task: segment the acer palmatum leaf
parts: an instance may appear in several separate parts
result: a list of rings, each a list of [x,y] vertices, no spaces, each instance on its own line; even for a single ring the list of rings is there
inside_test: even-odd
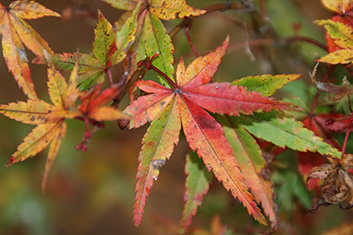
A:
[[[59,14],[46,8],[38,3],[31,1],[12,1],[8,7],[3,6],[0,2],[0,30],[2,37],[2,42],[3,54],[8,68],[12,73],[16,81],[26,95],[30,99],[38,99],[32,82],[28,65],[26,52],[23,44],[35,54],[40,57],[44,57],[46,53],[50,55],[54,54],[48,45],[35,30],[22,19],[35,19],[46,16],[60,16]]]
[[[270,220],[273,231],[277,230],[279,222],[277,215],[277,206],[274,202],[275,195],[273,189],[274,183],[271,181],[266,173],[267,166],[262,154],[260,147],[255,140],[242,126],[237,123],[235,118],[229,117],[219,117],[217,118],[223,126],[226,138],[233,148],[235,157],[239,165],[241,171],[245,177],[245,182],[254,196],[257,203],[262,205],[263,210]]]
[[[78,64],[77,61],[70,78],[68,85],[63,76],[50,63],[48,71],[48,92],[53,105],[47,103],[41,100],[32,100],[30,99],[26,102],[11,103],[7,105],[0,105],[0,113],[12,119],[28,124],[37,125],[24,139],[6,165],[9,166],[17,162],[22,161],[34,156],[45,148],[50,145],[48,156],[43,176],[42,189],[44,192],[46,179],[51,166],[58,152],[62,140],[66,131],[65,119],[69,119],[78,118],[86,120],[90,119],[96,122],[108,120],[124,119],[128,120],[129,116],[112,107],[104,107],[103,105],[113,99],[118,93],[118,88],[114,87],[108,88],[99,95],[99,89],[93,100],[86,101],[85,99],[82,99],[87,105],[85,109],[81,109],[76,103],[77,98],[84,95],[77,90],[77,74]]]
[[[193,216],[195,216],[197,209],[201,204],[203,200],[203,196],[207,194],[212,179],[212,175],[207,169],[204,165],[202,161],[195,152],[189,152],[186,157],[185,173],[187,174],[187,178],[185,184],[186,191],[185,189],[184,199],[185,203],[184,207],[182,220],[180,222],[180,233],[182,234],[186,232],[192,221]]]
[[[181,127],[181,123],[178,111],[176,108],[176,101],[175,101],[168,104],[168,105],[159,116],[152,122],[145,135],[142,142],[142,148],[139,154],[139,163],[137,177],[138,181],[136,185],[136,202],[134,206],[134,221],[136,225],[139,225],[141,221],[146,199],[150,192],[150,190],[153,185],[153,181],[158,179],[160,169],[170,157],[173,151],[174,147],[179,141],[179,135]]]
[[[139,98],[126,108],[125,112],[133,117],[129,128],[137,128],[152,120],[152,129],[157,125],[162,129],[174,126],[175,130],[170,134],[161,131],[153,137],[155,141],[146,141],[147,137],[152,135],[149,128],[144,138],[139,158],[140,162],[137,175],[138,181],[136,188],[136,199],[134,215],[134,219],[136,226],[140,223],[145,202],[153,182],[153,178],[157,178],[159,171],[151,171],[154,160],[162,159],[164,161],[169,158],[177,141],[168,142],[168,152],[161,152],[156,155],[156,151],[147,152],[148,146],[155,148],[162,148],[169,140],[177,140],[181,121],[186,138],[192,150],[196,152],[202,158],[207,169],[213,171],[216,177],[233,196],[241,201],[251,215],[262,223],[266,224],[266,220],[261,213],[244,183],[244,178],[240,171],[232,148],[224,136],[224,132],[220,124],[205,110],[222,114],[236,115],[240,113],[247,114],[275,109],[289,109],[290,105],[263,96],[257,92],[249,92],[245,88],[232,85],[228,83],[217,83],[207,84],[216,71],[219,65],[228,45],[228,37],[222,46],[205,56],[195,59],[186,70],[182,58],[178,66],[175,83],[170,79],[172,88],[165,87],[152,81],[139,81],[135,84],[143,91],[149,94]],[[171,119],[164,119],[167,115]]]
[[[119,22],[119,28],[121,29],[117,34],[117,45],[123,45],[124,48],[128,47],[131,55],[131,64],[128,70],[132,72],[136,70],[138,62],[147,58],[151,58],[157,53],[160,55],[153,60],[152,64],[170,77],[172,77],[174,72],[173,60],[174,47],[168,34],[161,20],[168,20],[201,15],[206,12],[203,10],[193,8],[187,5],[186,1],[182,0],[168,1],[170,0],[149,0],[145,1],[131,0],[103,0],[106,2],[117,8],[134,12],[128,17],[124,16],[126,19],[125,23]],[[119,37],[123,35],[126,30],[130,32],[128,37],[128,43],[120,44],[126,40],[120,40]],[[168,84],[162,78],[161,79],[162,84]]]
[[[294,150],[305,152],[309,151],[312,152],[318,152],[323,155],[331,155],[340,158],[341,154],[338,150],[327,143],[323,142],[322,138],[318,137],[311,131],[302,126],[304,124],[291,117],[281,117],[281,115],[275,112],[268,113],[256,114],[252,116],[242,116],[236,119],[246,130],[256,137],[272,143],[280,147],[287,147]]]
[[[339,14],[344,14],[349,11],[352,10],[353,6],[353,2],[350,0],[321,0],[322,4],[328,9]]]
[[[297,79],[303,75],[299,74],[281,74],[277,75],[263,74],[265,75],[254,76],[244,77],[238,80],[235,80],[232,84],[234,85],[243,86],[247,87],[249,91],[255,91],[260,93],[264,96],[272,96],[277,90],[281,88],[288,83],[292,81]]]

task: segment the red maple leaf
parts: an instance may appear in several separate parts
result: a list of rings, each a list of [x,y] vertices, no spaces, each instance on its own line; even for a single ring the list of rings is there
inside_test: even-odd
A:
[[[137,177],[138,181],[136,187],[136,200],[134,214],[134,221],[136,225],[140,225],[146,199],[154,182],[159,174],[159,168],[163,166],[172,153],[174,146],[179,140],[179,134],[182,126],[187,140],[191,149],[197,152],[198,156],[202,158],[204,163],[208,170],[213,172],[216,177],[233,196],[241,201],[251,215],[260,222],[266,224],[265,220],[244,182],[244,177],[239,169],[231,146],[226,139],[221,125],[211,116],[209,112],[234,116],[241,114],[251,115],[255,112],[269,111],[275,109],[287,109],[289,105],[264,96],[257,92],[250,92],[246,88],[228,83],[209,83],[212,77],[217,70],[228,45],[228,37],[222,46],[205,56],[195,59],[186,70],[182,58],[179,63],[176,74],[176,84],[172,79],[167,78],[172,88],[165,87],[153,81],[140,81],[136,82],[137,87],[148,94],[139,98],[126,108],[125,112],[131,116],[130,128],[137,128],[152,120],[152,123],[145,135],[142,142],[142,148],[139,155],[139,163]]]

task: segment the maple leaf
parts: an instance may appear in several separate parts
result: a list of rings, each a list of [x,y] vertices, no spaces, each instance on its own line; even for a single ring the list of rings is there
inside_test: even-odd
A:
[[[12,73],[16,81],[28,98],[34,100],[38,99],[31,78],[25,49],[23,44],[35,54],[40,57],[44,57],[46,54],[53,55],[53,52],[48,45],[35,30],[22,19],[35,19],[47,16],[54,16],[59,17],[59,14],[46,8],[38,3],[31,1],[12,1],[8,7],[3,6],[0,2],[0,32],[2,36],[2,42],[3,54],[8,68]]]
[[[331,37],[329,33],[327,32],[326,33],[326,37],[328,49],[328,52],[332,53],[331,52],[342,49],[342,47],[341,47],[335,43],[335,39]],[[331,18],[332,21],[336,22],[340,22],[348,26],[352,25],[351,24],[351,17],[347,17],[345,14],[339,14],[341,15],[336,15]],[[327,30],[328,31],[330,28],[335,30],[334,27],[327,26],[324,24],[321,25],[325,25],[325,27]],[[333,34],[338,35],[341,33],[339,31],[338,34],[336,33]],[[348,13],[351,14],[351,13],[352,12]],[[321,21],[317,21],[319,22]],[[319,24],[321,23],[317,23]]]
[[[321,137],[326,142],[332,146],[337,148],[337,150],[341,148],[339,144],[334,137],[330,131],[324,123],[323,118],[320,113],[315,115],[309,115],[303,122],[304,126],[315,133],[315,135]],[[310,170],[314,167],[324,164],[324,158],[320,153],[298,152],[299,166],[299,170],[302,175],[307,178],[310,173]],[[310,190],[316,188],[317,190],[320,182],[317,180],[312,180],[308,182],[308,189]]]
[[[111,72],[111,67],[120,62],[126,57],[126,48],[125,48],[131,39],[122,38],[116,39],[116,34],[113,27],[100,11],[98,11],[98,22],[96,27],[92,53],[88,54],[78,53],[73,54],[69,53],[56,54],[51,58],[51,62],[55,65],[57,69],[68,71],[72,71],[78,57],[79,59],[79,71],[78,86],[81,91],[85,91],[92,87],[93,85],[102,83],[105,79],[105,77],[109,77],[110,84],[113,84],[113,80]],[[43,59],[37,58],[33,61],[36,63],[44,63]],[[128,30],[124,30],[124,34],[131,34]],[[115,43],[117,39],[120,43]]]
[[[323,142],[321,138],[317,136],[311,131],[303,127],[303,123],[297,121],[292,117],[283,116],[275,112],[270,112],[268,113],[256,114],[252,116],[242,116],[236,119],[242,124],[242,126],[254,136],[272,143],[280,147],[287,147],[291,149],[303,152],[318,152],[323,155],[331,155],[340,158],[341,154],[338,150],[327,143]]]
[[[222,127],[205,109],[211,112],[230,115],[251,114],[255,112],[268,111],[275,109],[287,109],[291,106],[260,95],[261,93],[248,91],[244,88],[226,83],[215,83],[207,84],[216,71],[228,45],[228,37],[222,46],[205,56],[195,59],[186,70],[182,58],[179,63],[176,74],[176,83],[169,79],[173,88],[168,88],[151,81],[139,81],[135,84],[143,91],[151,94],[139,98],[125,109],[126,113],[132,116],[129,128],[137,128],[149,121],[153,120],[142,141],[142,147],[139,157],[139,164],[137,176],[138,181],[136,187],[136,200],[134,214],[134,220],[136,225],[140,224],[146,198],[149,194],[154,179],[156,180],[159,174],[159,169],[171,155],[174,145],[178,143],[180,130],[182,125],[187,140],[192,150],[196,152],[202,158],[207,169],[213,171],[217,179],[222,182],[225,188],[230,191],[234,197],[240,200],[254,218],[265,224],[265,220],[244,183],[244,178],[240,171],[232,148],[225,138]]]
[[[63,77],[51,67],[48,71],[48,84],[50,97],[54,105],[51,105],[41,100],[29,100],[26,102],[18,102],[0,106],[0,113],[1,113],[10,118],[28,124],[37,125],[18,147],[16,152],[11,157],[7,164],[9,166],[17,162],[26,160],[28,158],[34,156],[45,148],[50,144],[50,148],[47,161],[44,172],[42,184],[42,190],[44,191],[47,175],[52,164],[58,152],[61,140],[64,136],[66,131],[66,125],[64,122],[64,117],[73,117],[77,115],[74,111],[64,112],[66,103],[65,97],[67,97],[67,85]],[[54,113],[60,112],[59,119]],[[53,113],[56,118],[53,118]]]
[[[37,125],[24,139],[10,159],[6,166],[9,166],[17,162],[26,160],[28,158],[34,156],[45,148],[50,144],[48,156],[43,176],[42,187],[43,192],[45,188],[45,183],[51,166],[58,152],[61,141],[64,137],[66,129],[65,119],[70,119],[82,117],[86,120],[90,118],[98,121],[122,119],[129,119],[127,115],[111,107],[100,107],[108,102],[110,98],[116,96],[118,90],[114,87],[109,88],[100,95],[94,96],[95,100],[88,102],[82,96],[83,103],[77,108],[76,100],[83,95],[78,92],[77,85],[77,73],[78,65],[77,62],[70,77],[68,85],[63,76],[51,65],[48,70],[48,85],[49,95],[53,105],[47,103],[41,100],[33,100],[29,99],[26,103],[21,101],[0,106],[0,113],[12,119],[28,124]]]
[[[145,60],[147,57],[152,58],[156,53],[160,54],[153,61],[153,65],[158,68],[168,76],[171,78],[174,72],[172,52],[174,52],[174,47],[168,34],[160,19],[167,20],[200,15],[206,11],[193,8],[187,5],[184,0],[169,1],[167,0],[146,0],[142,1],[138,0],[125,0],[121,1],[113,0],[103,0],[106,2],[117,8],[125,10],[133,11],[133,13],[128,13],[123,17],[127,20],[121,28],[135,28],[135,32],[134,43],[131,47],[132,61],[127,70],[132,72],[136,70],[136,65],[138,61]],[[138,17],[136,17],[136,12],[138,12]],[[118,35],[123,34],[118,31]]]
[[[342,22],[331,20],[321,20],[319,21],[314,21],[319,25],[324,25],[326,29],[330,39],[333,40],[334,44],[337,46],[336,50],[324,56],[317,61],[322,62],[333,64],[346,64],[352,62],[353,48],[353,36],[352,38],[353,31],[351,26],[346,24]]]
[[[261,152],[260,148],[253,137],[234,119],[229,117],[218,117],[218,119],[223,126],[225,132],[225,136],[232,147],[234,151],[236,160],[239,164],[239,168],[245,177],[245,182],[247,186],[251,191],[257,203],[262,205],[265,213],[271,222],[273,230],[276,230],[279,222],[276,214],[277,212],[277,207],[273,201],[274,197],[273,186],[274,185],[265,174],[266,169],[266,164]]]
[[[303,75],[297,74],[285,74],[275,75],[265,74],[265,75],[245,77],[235,81],[231,84],[235,85],[247,87],[247,89],[251,91],[255,91],[263,94],[263,96],[271,96],[280,88],[287,84],[287,83],[297,79]]]
[[[273,200],[275,197],[273,189],[273,183],[269,178],[265,160],[262,155],[262,152],[257,142],[235,118],[219,116],[217,119],[223,126],[225,132],[225,136],[232,147],[234,151],[236,160],[238,161],[240,170],[245,176],[245,182],[247,186],[251,191],[254,196],[257,203],[262,205],[264,212],[270,220],[273,231],[277,230],[279,221],[277,215],[277,207]],[[248,91],[255,91],[260,93],[264,96],[271,96],[279,89],[290,82],[302,76],[298,74],[291,74],[271,75],[267,74],[267,75],[245,77],[235,81],[232,84],[246,87]]]
[[[328,9],[339,14],[343,14],[349,12],[353,7],[353,2],[350,0],[321,0],[322,4]]]
[[[183,217],[180,223],[180,233],[183,234],[187,229],[190,225],[192,221],[192,217],[196,214],[198,206],[200,206],[203,200],[203,196],[207,194],[212,179],[212,175],[207,169],[203,163],[201,159],[200,160],[195,152],[189,152],[186,159],[185,173],[187,174],[187,177],[185,185],[186,188],[184,198],[185,204],[183,212]]]

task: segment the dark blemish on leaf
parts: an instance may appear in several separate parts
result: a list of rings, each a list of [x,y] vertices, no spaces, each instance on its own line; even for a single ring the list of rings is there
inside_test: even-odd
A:
[[[164,159],[156,159],[158,160],[153,160],[151,163],[152,166],[154,170],[156,170],[160,168],[165,164],[166,160]]]
[[[12,156],[6,164],[5,167],[8,167],[9,166],[14,162],[15,158],[13,157]]]

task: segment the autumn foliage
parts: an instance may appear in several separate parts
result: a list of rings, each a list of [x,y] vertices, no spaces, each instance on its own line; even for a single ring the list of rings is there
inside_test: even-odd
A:
[[[302,78],[302,74],[266,74],[246,77],[229,82],[215,82],[213,79],[232,40],[229,36],[216,48],[211,48],[202,56],[198,56],[190,36],[185,33],[196,57],[186,66],[182,56],[178,63],[174,62],[172,37],[185,27],[190,31],[192,20],[214,11],[246,8],[240,2],[216,5],[203,9],[192,8],[183,0],[103,0],[112,7],[126,11],[114,25],[99,10],[91,53],[73,52],[55,53],[48,44],[25,20],[49,16],[60,17],[57,13],[33,1],[12,1],[9,6],[0,5],[0,27],[3,53],[7,66],[27,100],[0,105],[0,113],[19,122],[35,126],[19,146],[6,165],[8,166],[35,156],[49,145],[49,151],[43,175],[42,188],[44,192],[50,169],[58,153],[67,128],[66,120],[70,119],[85,122],[83,141],[77,144],[76,149],[86,151],[92,135],[95,131],[104,128],[104,121],[116,121],[122,129],[131,129],[150,124],[142,140],[138,161],[135,204],[133,210],[133,220],[136,226],[140,226],[147,198],[164,165],[170,158],[181,138],[185,138],[188,144],[188,152],[185,157],[185,172],[186,176],[183,213],[178,229],[179,233],[187,232],[198,209],[209,190],[213,176],[237,200],[245,207],[249,215],[261,224],[269,226],[271,231],[277,230],[280,224],[275,199],[274,183],[270,177],[271,164],[280,152],[290,149],[298,153],[299,170],[306,181],[309,190],[317,191],[318,197],[311,212],[317,212],[321,205],[338,204],[345,209],[353,206],[352,155],[346,152],[348,137],[353,128],[353,120],[350,99],[353,89],[346,77],[340,84],[328,80],[338,64],[342,64],[351,76],[353,55],[353,1],[322,0],[322,5],[337,15],[329,19],[314,21],[317,25],[326,27],[328,53],[316,61],[331,68],[323,77],[320,72],[323,65],[312,67],[311,83],[318,90],[309,107],[293,99],[271,97],[280,89],[291,82]],[[25,48],[29,49],[36,57],[33,62],[47,67],[47,86],[51,104],[37,96],[31,76]],[[351,114],[341,113],[334,108],[334,104],[347,97]],[[181,19],[179,24],[168,33],[163,21]],[[119,64],[124,68],[123,76],[114,78],[111,68]],[[329,112],[317,112],[318,104],[330,106]],[[128,107],[119,107],[124,96],[131,98]],[[333,132],[345,133],[344,141],[340,143]],[[145,76],[148,70],[152,71],[156,79],[151,80]],[[68,79],[63,76],[63,72],[70,73]]]

